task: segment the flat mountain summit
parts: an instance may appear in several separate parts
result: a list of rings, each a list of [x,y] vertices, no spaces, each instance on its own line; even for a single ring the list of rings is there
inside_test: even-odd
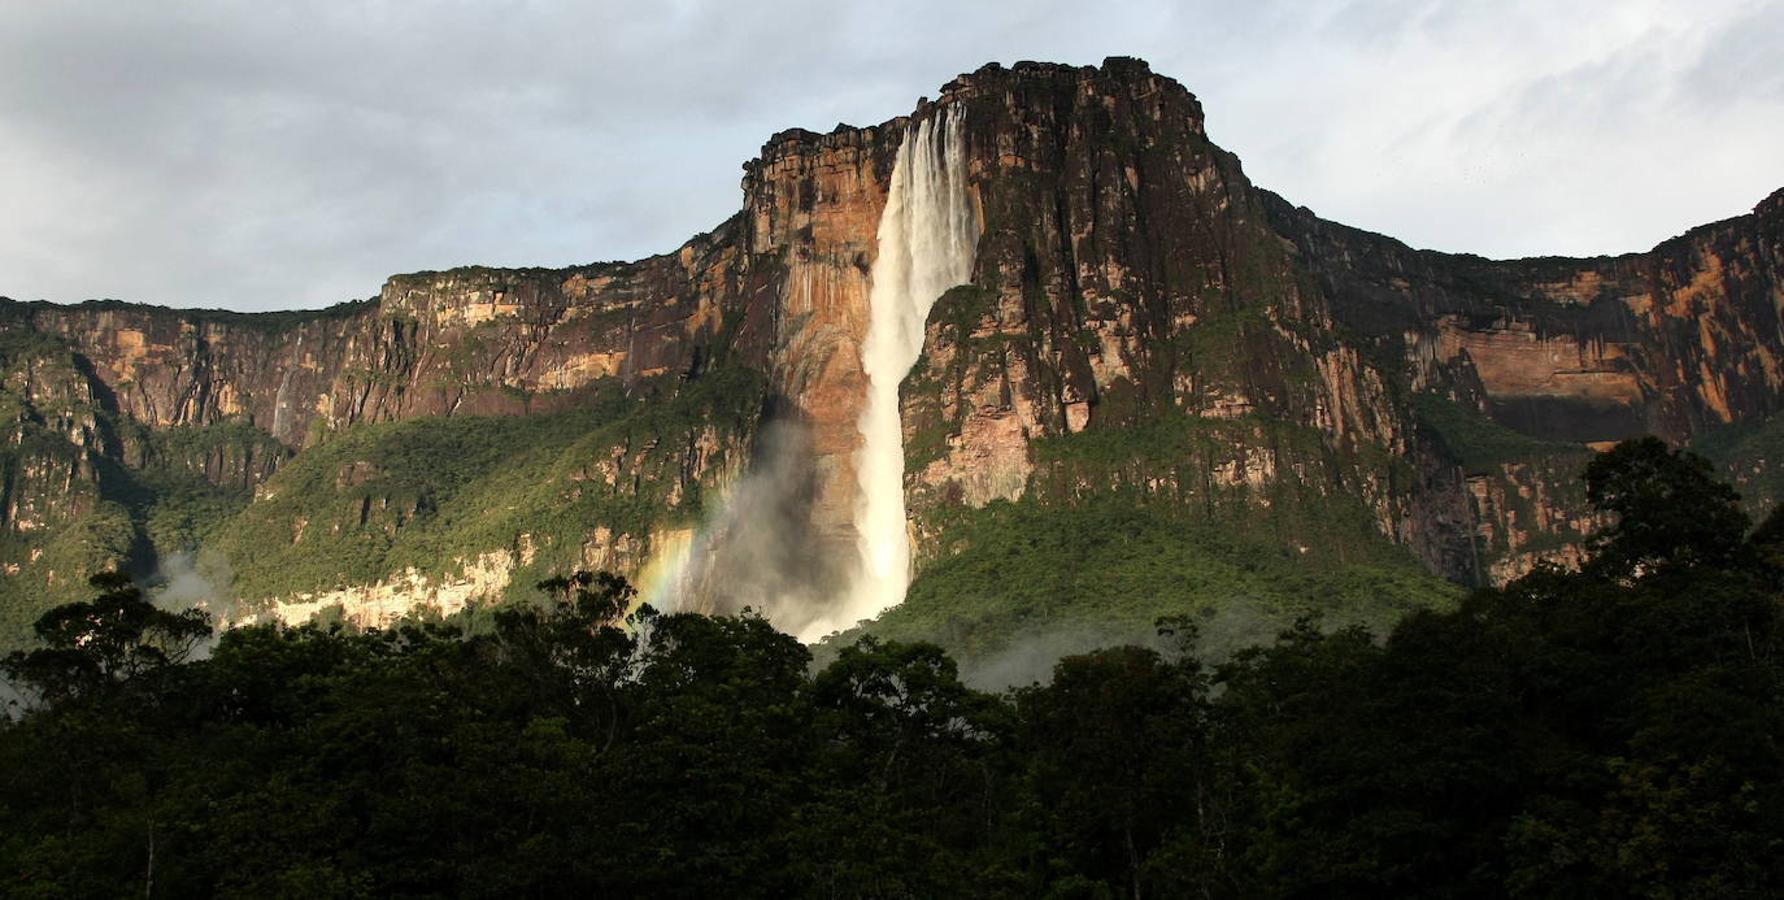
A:
[[[10,437],[0,449],[0,629],[16,643],[40,611],[83,593],[89,573],[117,566],[227,617],[339,615],[365,624],[527,595],[541,579],[576,569],[612,569],[648,586],[677,549],[727,559],[686,602],[721,612],[793,591],[813,604],[845,580],[855,541],[866,336],[880,225],[907,130],[946,114],[962,123],[964,187],[978,235],[970,279],[937,298],[898,398],[914,582],[882,627],[985,654],[1043,625],[1126,628],[1175,612],[1249,630],[1310,613],[1376,623],[1470,585],[1502,583],[1545,561],[1570,563],[1596,528],[1577,475],[1596,448],[1645,433],[1710,454],[1758,509],[1780,497],[1775,455],[1784,384],[1784,193],[1643,252],[1588,259],[1494,260],[1426,251],[1324,219],[1249,182],[1237,158],[1209,140],[1197,97],[1137,59],[1111,58],[1098,68],[1025,63],[962,74],[904,116],[872,127],[780,132],[744,168],[740,212],[672,252],[634,262],[531,269],[466,268],[391,277],[375,299],[312,312],[242,314],[98,303],[0,303],[0,390]],[[734,515],[743,480],[772,467],[776,492]]]

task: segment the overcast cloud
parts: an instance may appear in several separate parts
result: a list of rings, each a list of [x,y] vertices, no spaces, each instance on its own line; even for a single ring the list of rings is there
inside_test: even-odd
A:
[[[1241,156],[1253,180],[1327,216],[1422,246],[1503,256],[1640,251],[1693,225],[1745,212],[1784,181],[1784,0],[1244,2],[736,2],[95,2],[0,0],[0,295],[69,302],[94,297],[255,310],[322,305],[374,294],[387,274],[465,264],[560,265],[665,252],[739,208],[739,166],[779,129],[875,123],[904,113],[960,71],[1030,58],[1092,65],[1108,55],[1140,55],[1202,98],[1212,138]]]

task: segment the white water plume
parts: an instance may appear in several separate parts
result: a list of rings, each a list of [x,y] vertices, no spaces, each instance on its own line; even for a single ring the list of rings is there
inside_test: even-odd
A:
[[[976,248],[977,226],[967,193],[962,113],[950,107],[909,126],[895,161],[887,201],[877,230],[878,254],[871,270],[870,321],[860,353],[869,384],[867,401],[858,425],[863,441],[855,460],[860,493],[854,520],[857,532],[858,568],[849,594],[802,634],[809,640],[874,616],[902,602],[908,583],[911,558],[904,500],[904,461],[898,388],[922,351],[926,317],[937,299],[950,288],[970,281]]]

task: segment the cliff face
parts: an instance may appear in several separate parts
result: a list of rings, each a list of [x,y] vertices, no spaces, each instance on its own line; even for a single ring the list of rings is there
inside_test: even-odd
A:
[[[1779,411],[1784,337],[1784,195],[1784,189],[1761,201],[1751,214],[1693,229],[1645,253],[1581,260],[1556,258],[1498,261],[1411,249],[1394,240],[1324,221],[1265,192],[1272,227],[1293,243],[1298,262],[1318,279],[1339,323],[1372,358],[1392,360],[1398,377],[1416,395],[1449,399],[1489,424],[1553,442],[1555,447],[1525,446],[1518,457],[1469,468],[1469,497],[1486,580],[1499,583],[1526,572],[1537,561],[1577,562],[1581,539],[1597,525],[1571,481],[1581,464],[1565,444],[1600,449],[1624,438],[1653,433],[1679,445],[1707,441],[1731,478],[1753,481],[1752,465],[1715,451],[1718,432],[1756,428]],[[1746,491],[1754,513],[1762,514],[1783,497],[1764,489]],[[1465,428],[1448,443],[1492,442],[1476,428]]]
[[[1649,432],[1679,443],[1714,427],[1763,417],[1778,411],[1784,347],[1778,309],[1784,277],[1784,190],[1759,203],[1752,214],[1695,229],[1646,253],[1586,260],[1546,259],[1499,261],[1412,250],[1393,240],[1328,223],[1267,194],[1273,226],[1294,242],[1299,258],[1323,283],[1341,323],[1369,340],[1403,352],[1422,386],[1439,386],[1480,405],[1496,420],[1529,433],[1584,442],[1608,441]]]
[[[1724,426],[1757,423],[1784,404],[1784,191],[1739,218],[1697,229],[1645,253],[1605,259],[1495,261],[1427,252],[1320,219],[1249,183],[1237,159],[1209,142],[1197,98],[1136,60],[1111,59],[1102,67],[990,66],[951,82],[913,117],[964,110],[969,193],[981,230],[973,282],[942,297],[927,323],[925,353],[902,390],[908,496],[920,567],[956,551],[960,517],[998,501],[1064,507],[1112,494],[1258,530],[1299,555],[1345,544],[1352,524],[1458,582],[1502,579],[1571,549],[1592,526],[1569,485],[1587,447],[1650,431],[1681,444]],[[745,168],[742,212],[673,252],[641,261],[547,270],[466,269],[392,277],[376,299],[314,313],[243,315],[101,303],[0,305],[5,397],[15,426],[5,484],[7,602],[23,611],[49,576],[40,558],[57,546],[58,574],[122,559],[146,573],[173,552],[230,546],[229,530],[278,546],[235,549],[246,572],[216,576],[247,600],[375,596],[379,611],[401,607],[405,584],[442,584],[476,567],[470,599],[556,566],[593,562],[638,571],[664,541],[712,515],[713,499],[747,469],[764,420],[794,425],[805,479],[794,518],[822,557],[845,558],[852,548],[869,279],[892,168],[909,118],[867,128],[777,134]],[[448,433],[410,424],[484,416],[531,423],[454,440],[525,441],[435,485],[415,461]],[[322,553],[353,554],[353,565],[307,567],[287,584],[270,575]],[[531,491],[501,480],[525,458]]]
[[[906,386],[906,421],[922,511],[956,500],[974,505],[1036,489],[1047,503],[1097,493],[1129,471],[1145,491],[1179,504],[1236,507],[1239,518],[1264,513],[1284,490],[1300,501],[1342,495],[1365,506],[1380,532],[1412,545],[1425,558],[1444,566],[1448,539],[1408,526],[1418,499],[1390,482],[1409,473],[1388,470],[1365,457],[1378,451],[1398,461],[1410,458],[1409,434],[1381,372],[1335,338],[1330,307],[1268,226],[1262,201],[1234,158],[1208,142],[1196,98],[1136,61],[1116,61],[1099,70],[1030,65],[981,71],[950,84],[940,102],[965,104],[983,229],[974,292],[958,292],[931,317],[927,369]],[[1163,443],[1115,454],[1107,477],[1074,461],[1079,436],[1133,429],[1166,432]],[[1174,434],[1183,422],[1217,438],[1203,445]]]
[[[675,253],[632,264],[597,265],[566,270],[461,270],[394,277],[374,302],[350,304],[314,314],[245,315],[106,304],[59,307],[46,304],[16,304],[6,311],[9,326],[61,337],[80,355],[90,382],[109,409],[149,427],[204,426],[227,420],[246,421],[296,450],[355,423],[458,414],[518,415],[561,407],[580,389],[607,377],[629,383],[667,373],[687,375],[710,363],[721,338],[740,355],[763,349],[737,333],[750,311],[741,253],[726,229],[697,238]]]

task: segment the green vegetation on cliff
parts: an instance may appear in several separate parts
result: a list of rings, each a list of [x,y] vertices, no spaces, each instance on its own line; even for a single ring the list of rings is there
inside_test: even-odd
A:
[[[969,664],[985,661],[1028,642],[1072,634],[1129,640],[1145,636],[1159,616],[1186,616],[1200,625],[1204,651],[1219,656],[1262,641],[1302,616],[1316,616],[1331,627],[1357,624],[1383,630],[1414,609],[1452,607],[1461,591],[1424,570],[1402,550],[1371,534],[1360,509],[1325,533],[1348,550],[1324,546],[1302,553],[1277,541],[1265,512],[1248,524],[1240,513],[1225,521],[1205,519],[1195,510],[1100,497],[1074,504],[1045,505],[1029,499],[955,511],[944,532],[945,551],[922,568],[903,602],[866,627],[865,632],[892,639],[935,641]]]
[[[23,561],[0,578],[0,648],[19,646],[29,641],[31,622],[51,607],[78,599],[86,592],[86,574],[104,570],[130,558],[138,539],[129,511],[116,503],[97,500],[87,494],[81,513],[68,521],[38,531],[0,534],[0,558]]]
[[[975,508],[941,492],[920,487],[911,506],[919,526],[919,572],[904,602],[859,631],[895,639],[936,641],[970,668],[1064,635],[1128,639],[1146,635],[1158,616],[1187,616],[1202,624],[1203,651],[1218,655],[1258,642],[1305,615],[1321,615],[1329,628],[1355,624],[1384,629],[1414,609],[1452,606],[1461,593],[1386,538],[1364,498],[1384,501],[1414,478],[1407,461],[1369,444],[1334,450],[1318,430],[1253,413],[1223,419],[1132,407],[1109,424],[1100,405],[1097,422],[1080,432],[1035,438],[1029,444],[1034,469],[1020,498]],[[961,377],[960,353],[947,372],[921,367],[905,392],[920,401],[914,453],[938,455],[955,423],[940,421],[934,396]],[[984,313],[987,294],[977,289],[955,289],[939,304],[945,347],[967,348],[969,325]]]
[[[617,381],[597,388],[575,410],[514,417],[443,417],[351,426],[298,455],[246,420],[152,428],[117,413],[66,341],[27,329],[0,327],[0,414],[12,429],[0,448],[0,559],[11,564],[0,575],[0,648],[29,643],[29,623],[51,606],[77,599],[88,575],[119,566],[152,584],[175,555],[195,554],[212,587],[249,602],[350,585],[368,585],[412,567],[429,576],[457,575],[460,564],[494,550],[524,559],[511,578],[519,594],[545,574],[587,564],[583,551],[598,526],[642,559],[651,526],[698,517],[703,493],[744,447],[763,406],[763,380],[753,373],[718,369],[689,380],[666,376],[625,389]]]
[[[153,575],[160,559],[193,552],[216,535],[252,500],[251,473],[275,469],[290,453],[267,433],[239,421],[161,429],[121,427],[113,414],[90,408],[80,411],[87,425],[80,445],[28,417],[19,421],[17,444],[0,449],[0,473],[8,500],[32,525],[23,528],[16,522],[0,534],[0,559],[17,561],[18,570],[0,578],[0,646],[22,644],[29,635],[29,623],[46,608],[75,599],[92,573],[122,566],[145,578]],[[136,466],[126,466],[102,449],[113,442]]]
[[[1588,456],[1588,451],[1580,445],[1533,437],[1496,423],[1482,413],[1442,396],[1428,393],[1412,394],[1412,408],[1417,420],[1433,433],[1442,449],[1470,474],[1487,473],[1504,464],[1532,462],[1552,457],[1565,458],[1580,466]]]
[[[642,549],[652,527],[694,520],[702,509],[703,493],[746,444],[764,398],[760,377],[740,370],[719,370],[685,383],[666,380],[627,392],[615,381],[574,410],[525,416],[459,416],[356,425],[297,456],[259,490],[259,498],[230,521],[207,546],[219,552],[233,568],[235,593],[247,602],[377,582],[412,567],[425,575],[455,575],[460,565],[488,552],[512,552],[524,559],[511,580],[519,591],[551,573],[583,565],[584,546],[598,526]]]
[[[1592,500],[1619,520],[1581,573],[1539,572],[1502,590],[1479,591],[1448,611],[1417,611],[1388,633],[1292,625],[1273,643],[1211,666],[1194,654],[1191,623],[1165,621],[1159,648],[1111,647],[1059,660],[1046,683],[995,695],[971,689],[947,654],[930,645],[864,639],[815,672],[807,649],[759,619],[640,613],[629,631],[612,626],[631,598],[624,581],[599,577],[562,582],[555,608],[508,608],[478,635],[417,626],[373,633],[257,625],[223,634],[206,660],[177,665],[203,625],[153,609],[122,580],[101,581],[102,596],[40,619],[43,650],[7,657],[3,668],[41,698],[18,721],[0,720],[0,891],[17,896],[1438,897],[1496,896],[1750,898],[1774,896],[1784,848],[1784,516],[1754,531],[1706,466],[1646,440],[1595,459],[1585,479]]]
[[[30,636],[30,623],[50,607],[75,600],[86,587],[86,575],[127,561],[139,543],[130,508],[102,490],[108,471],[98,451],[109,434],[111,420],[94,397],[90,384],[65,341],[24,328],[4,327],[0,329],[0,481],[0,615],[0,646],[17,646]]]
[[[1692,442],[1691,448],[1717,464],[1724,476],[1742,493],[1745,507],[1750,514],[1759,515],[1784,500],[1784,414],[1776,414],[1757,421],[1715,429],[1705,433]]]

